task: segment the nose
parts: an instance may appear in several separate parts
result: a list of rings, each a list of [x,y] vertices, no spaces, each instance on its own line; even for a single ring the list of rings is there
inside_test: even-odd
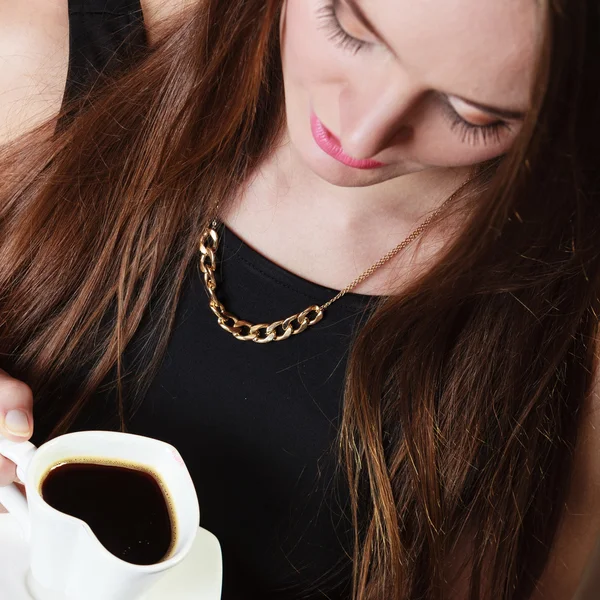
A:
[[[387,147],[407,141],[412,137],[413,129],[411,118],[414,114],[414,109],[422,90],[407,80],[395,78],[391,81],[389,76],[377,82],[372,80],[359,86],[346,85],[341,92],[339,98],[340,122],[340,142],[345,153],[357,159],[373,157]]]

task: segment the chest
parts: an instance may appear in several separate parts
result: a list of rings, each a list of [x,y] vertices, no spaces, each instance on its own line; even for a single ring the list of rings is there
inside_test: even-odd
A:
[[[198,492],[202,525],[214,533],[221,542],[226,569],[223,599],[245,597],[323,598],[346,598],[350,577],[351,524],[347,490],[339,472],[335,443],[341,412],[346,359],[353,330],[358,327],[366,301],[352,297],[333,305],[315,327],[277,343],[261,344],[239,341],[219,326],[210,308],[199,273],[193,271],[185,287],[165,358],[142,403],[127,423],[131,432],[162,439],[177,447],[190,470]],[[253,322],[270,322],[327,299],[330,291],[291,276],[231,239],[223,244],[227,251],[219,259],[217,294],[230,312]],[[153,344],[141,334],[129,354],[130,359],[145,344]],[[105,427],[103,408],[94,420],[93,427]],[[98,407],[114,401],[109,397],[96,401]]]

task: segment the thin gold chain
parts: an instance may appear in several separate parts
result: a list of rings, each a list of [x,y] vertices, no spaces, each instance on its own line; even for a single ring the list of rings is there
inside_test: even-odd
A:
[[[227,311],[216,295],[216,253],[219,241],[219,236],[217,232],[218,220],[214,219],[202,234],[199,247],[200,251],[200,269],[204,277],[204,282],[209,298],[209,304],[211,309],[217,317],[219,325],[239,340],[260,343],[267,343],[273,341],[281,341],[299,333],[318,322],[323,318],[325,310],[332,304],[354,288],[410,244],[421,235],[447,204],[452,201],[473,178],[469,178],[399,244],[385,255],[331,299],[322,305],[311,305],[301,312],[284,319],[268,324],[264,323],[254,324],[238,318]]]

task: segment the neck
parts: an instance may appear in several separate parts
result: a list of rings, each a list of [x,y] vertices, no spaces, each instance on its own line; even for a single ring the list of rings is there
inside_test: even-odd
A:
[[[279,213],[295,214],[294,222],[305,218],[314,225],[316,221],[327,224],[329,229],[339,235],[353,236],[366,228],[380,230],[382,225],[391,226],[395,230],[411,229],[428,213],[436,208],[467,179],[470,168],[429,168],[399,176],[384,182],[366,187],[342,187],[331,184],[314,174],[296,154],[292,145],[284,142],[261,166],[241,194],[239,201],[248,207],[262,212],[264,216]]]
[[[468,169],[428,169],[400,176],[385,182],[366,187],[342,187],[333,185],[316,176],[297,156],[291,144],[282,143],[256,172],[231,205],[219,217],[244,240],[273,261],[303,277],[332,288],[341,289],[407,237],[423,219],[425,215],[440,206],[468,177]],[[413,244],[354,290],[359,293],[384,294],[393,286],[389,278],[395,278],[399,268],[408,278],[412,270],[407,267],[407,261],[416,266],[432,256],[444,236],[432,233],[429,245],[416,256],[417,244]]]

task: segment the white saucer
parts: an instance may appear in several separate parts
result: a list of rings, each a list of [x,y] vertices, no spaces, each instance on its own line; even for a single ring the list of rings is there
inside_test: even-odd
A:
[[[219,600],[221,596],[222,574],[222,561],[220,545],[216,537],[205,529],[199,528],[197,536],[189,555],[180,563],[165,574],[148,593],[144,595],[143,600],[205,600]],[[18,525],[10,514],[0,514],[0,597],[12,600],[32,600],[25,586],[25,579],[28,566],[28,549]]]

